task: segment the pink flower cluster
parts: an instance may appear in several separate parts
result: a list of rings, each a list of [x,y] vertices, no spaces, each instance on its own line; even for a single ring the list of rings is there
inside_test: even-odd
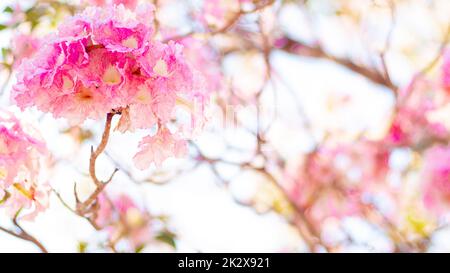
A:
[[[151,240],[150,215],[137,206],[129,196],[123,194],[112,200],[110,200],[106,194],[102,193],[98,199],[99,208],[96,217],[95,222],[98,227],[107,231],[111,242],[115,244],[121,240],[126,239],[134,250],[145,245]]]
[[[204,106],[209,98],[209,92],[205,86],[205,80],[183,54],[183,45],[172,41],[165,43],[153,39],[153,5],[139,5],[134,12],[120,5],[105,8],[89,7],[83,12],[65,21],[59,28],[57,34],[46,38],[46,42],[32,58],[24,60],[18,72],[18,83],[14,86],[12,96],[17,105],[22,108],[35,106],[42,111],[51,113],[56,117],[66,118],[73,123],[80,123],[88,118],[97,120],[105,117],[107,113],[114,111],[122,114],[117,129],[122,132],[144,129],[158,128],[156,135],[144,138],[140,145],[141,150],[135,158],[137,165],[144,170],[152,162],[160,163],[168,156],[181,155],[185,148],[185,144],[181,137],[185,137],[202,123]],[[189,122],[170,131],[166,126],[173,121],[178,109],[185,110],[191,118]],[[171,143],[164,152],[147,150],[159,143]],[[143,154],[149,156],[144,161]]]
[[[196,70],[200,71],[203,76],[205,80],[204,83],[206,90],[210,90],[217,91],[222,90],[223,84],[223,76],[220,65],[220,61],[217,54],[209,43],[205,41],[190,36],[184,38],[179,41],[184,47],[184,54],[186,58],[189,62]]]
[[[45,144],[25,131],[18,119],[9,113],[2,112],[0,118],[0,207],[5,207],[8,213],[12,218],[21,210],[24,219],[32,220],[36,215],[48,207],[49,187],[47,183],[42,176],[42,161],[48,154]]]
[[[360,211],[360,207],[362,195],[375,188],[378,183],[383,183],[388,171],[389,151],[380,143],[369,141],[362,141],[355,144],[347,145],[340,145],[336,147],[322,147],[308,155],[298,169],[293,175],[289,175],[291,183],[289,192],[292,198],[299,207],[307,211],[310,218],[318,223],[328,217],[342,217],[355,214]]]
[[[400,92],[399,99],[401,103],[394,118],[386,140],[390,143],[396,146],[413,146],[415,147],[424,145],[426,142],[443,139],[447,137],[449,132],[443,124],[431,121],[426,115],[435,110],[440,106],[435,98],[439,95],[440,85],[433,81],[424,78],[419,75],[412,79],[411,83]]]
[[[431,210],[439,214],[445,213],[450,211],[450,147],[440,146],[436,146],[426,151],[424,159],[424,164],[422,176],[423,181],[424,201],[426,207]]]
[[[435,146],[428,148],[434,143],[440,143],[447,142],[450,133],[443,120],[441,121],[431,120],[429,114],[440,109],[447,106],[449,102],[450,78],[450,51],[447,50],[443,56],[443,62],[439,72],[439,77],[435,78],[429,78],[421,74],[416,75],[408,86],[400,91],[399,96],[400,103],[393,121],[388,135],[386,139],[388,143],[397,146],[408,146],[415,150],[420,151],[425,150],[423,159],[424,163],[421,179],[422,179],[424,202],[426,208],[438,214],[445,213],[450,207],[450,148],[442,146]]]

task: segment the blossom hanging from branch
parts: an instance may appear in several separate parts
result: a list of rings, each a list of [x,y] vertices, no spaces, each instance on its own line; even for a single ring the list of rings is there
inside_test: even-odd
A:
[[[51,113],[57,118],[65,118],[75,125],[87,119],[97,120],[112,112],[122,114],[117,130],[121,132],[157,128],[156,135],[148,137],[144,140],[164,138],[166,134],[176,134],[177,138],[188,137],[203,118],[203,110],[210,94],[204,85],[205,81],[199,72],[185,58],[182,45],[172,41],[166,43],[154,40],[153,14],[154,8],[151,4],[138,6],[134,12],[121,5],[105,8],[89,7],[80,14],[70,18],[60,25],[57,33],[49,36],[34,57],[24,60],[18,71],[18,81],[13,90],[13,99],[21,109],[35,106],[41,111]],[[176,127],[170,131],[167,127],[173,120],[176,110],[180,107],[186,109],[191,116],[191,124]],[[146,164],[138,163],[140,168],[145,168],[155,161],[159,163],[170,155],[182,155],[178,152],[165,152],[163,158],[152,158],[156,154],[145,150],[149,145],[140,145],[141,149],[140,154],[147,154]]]

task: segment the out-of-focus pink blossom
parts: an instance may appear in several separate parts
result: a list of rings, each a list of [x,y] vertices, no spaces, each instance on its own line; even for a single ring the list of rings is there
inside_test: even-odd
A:
[[[78,124],[87,119],[97,120],[105,117],[110,111],[120,111],[122,115],[117,130],[122,132],[140,129],[150,129],[157,125],[160,130],[173,120],[177,109],[186,109],[191,118],[188,124],[179,124],[178,130],[185,138],[202,126],[204,107],[210,95],[210,89],[216,87],[215,78],[207,82],[204,77],[207,54],[196,60],[192,52],[200,48],[192,41],[185,41],[184,45],[194,47],[189,57],[184,56],[185,50],[183,44],[172,41],[165,43],[153,39],[153,5],[138,6],[134,12],[121,5],[109,7],[89,7],[80,14],[69,18],[59,27],[57,33],[46,38],[40,49],[32,58],[24,60],[19,68],[17,84],[13,87],[12,98],[20,108],[36,106],[39,110],[51,113],[58,118],[67,118],[71,123]],[[146,162],[138,163],[140,167],[149,165],[149,159],[143,160],[142,151],[135,157]],[[163,159],[163,154],[156,156],[151,156],[159,165]],[[156,134],[169,140],[168,130]],[[177,151],[167,151],[164,156],[181,154]],[[179,144],[166,147],[179,149]],[[209,71],[206,76],[213,75],[215,71]],[[150,136],[142,143],[149,143]]]
[[[308,211],[308,213],[313,221],[320,221],[328,217],[341,217],[351,215],[361,211],[362,194],[369,190],[379,182],[384,180],[388,171],[388,167],[389,151],[380,143],[369,141],[361,141],[350,145],[342,145],[335,147],[322,147],[308,155],[303,162],[294,175],[289,175],[292,182],[290,186],[290,196],[299,207]]]
[[[129,196],[123,194],[111,200],[103,192],[98,199],[99,208],[96,217],[95,222],[101,229],[105,229],[109,234],[110,240],[114,244],[124,239],[129,243],[133,250],[143,246],[151,240],[152,236],[150,224],[151,224],[149,213],[139,208]]]
[[[22,33],[13,34],[11,48],[14,59],[14,67],[17,68],[20,64],[23,59],[32,57],[39,48],[41,41],[37,38],[31,35]]]
[[[443,87],[446,91],[450,93],[450,49],[449,49],[445,52],[442,68],[442,83]]]
[[[181,40],[180,42],[184,47],[184,54],[192,66],[204,76],[205,84],[205,90],[210,91],[219,91],[222,87],[223,81],[223,77],[218,57],[211,47],[207,43],[207,42],[190,36]]]
[[[118,5],[122,4],[127,8],[131,9],[135,9],[138,3],[138,0],[85,0],[86,4],[102,7],[114,5]]]
[[[439,214],[448,212],[450,208],[450,147],[439,146],[435,146],[426,151],[424,158],[424,164],[422,176],[423,181],[424,201],[426,207],[431,210]]]
[[[99,228],[104,228],[109,225],[112,220],[113,214],[114,212],[113,207],[111,202],[108,198],[106,194],[107,193],[101,192],[103,193],[99,194],[97,199],[98,209],[97,209],[94,221],[96,226]]]
[[[42,166],[41,162],[48,154],[45,144],[39,139],[25,131],[18,119],[11,114],[6,112],[2,112],[0,119],[0,206],[6,208],[8,213],[12,218],[19,210],[24,209],[22,217],[31,221],[35,216],[48,207],[48,203],[49,187],[41,174]]]
[[[389,132],[386,140],[394,145],[405,146],[411,145],[416,146],[420,146],[429,141],[434,139],[444,139],[448,134],[446,127],[441,123],[430,121],[427,114],[437,109],[439,105],[434,98],[436,97],[436,93],[440,87],[433,82],[420,76],[416,76],[407,87],[400,91],[399,101],[401,102],[396,112]]]
[[[207,26],[217,27],[219,28],[226,24],[235,15],[240,12],[240,7],[241,3],[249,2],[247,0],[205,0],[203,2],[202,9],[200,15],[200,21]]]

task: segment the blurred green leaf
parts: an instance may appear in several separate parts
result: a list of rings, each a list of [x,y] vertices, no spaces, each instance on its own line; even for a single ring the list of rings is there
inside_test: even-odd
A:
[[[12,13],[15,11],[9,6],[5,7],[5,9],[3,11],[3,12],[8,13]]]
[[[1,51],[2,56],[3,60],[5,60],[7,56],[8,56],[11,51],[9,48],[2,48]]]
[[[158,219],[164,223],[166,223],[169,219],[170,218],[166,215],[160,215],[156,217]]]
[[[1,24],[0,25],[0,31],[4,30],[4,29],[8,28],[8,26]]]
[[[175,243],[176,234],[173,233],[167,230],[163,230],[165,231],[161,231],[156,237],[156,239],[173,247],[174,248],[176,248],[176,241]]]
[[[137,248],[136,246],[135,253],[138,253],[143,252],[141,251],[145,248],[145,244],[141,244],[143,245],[139,245]]]

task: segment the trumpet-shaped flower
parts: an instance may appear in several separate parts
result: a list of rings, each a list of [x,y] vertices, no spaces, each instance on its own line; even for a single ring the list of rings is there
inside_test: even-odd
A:
[[[0,118],[0,207],[6,208],[8,214],[12,217],[23,209],[24,211],[23,217],[31,220],[40,212],[46,209],[48,204],[49,187],[43,179],[41,174],[42,166],[42,159],[47,156],[47,151],[45,145],[42,141],[28,133],[22,126],[18,119],[11,114],[3,112]]]
[[[135,164],[138,168],[143,169],[147,168],[153,161],[156,165],[160,165],[166,158],[171,157],[179,157],[184,155],[187,151],[186,141],[176,137],[166,128],[161,128],[155,136],[147,136],[141,141],[139,145],[140,151],[136,154],[134,158]]]

